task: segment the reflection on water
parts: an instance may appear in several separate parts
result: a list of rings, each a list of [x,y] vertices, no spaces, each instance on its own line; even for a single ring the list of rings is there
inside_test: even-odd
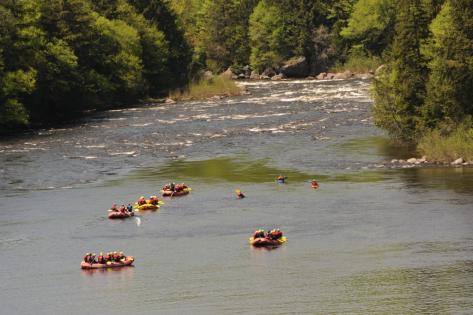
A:
[[[363,137],[355,138],[339,143],[332,145],[342,152],[345,152],[349,154],[373,154],[379,156],[384,156],[386,160],[395,159],[406,159],[419,155],[415,152],[415,148],[406,146],[389,139],[388,137],[376,136],[371,136],[367,137]]]
[[[473,305],[473,261],[459,261],[455,263],[430,267],[398,268],[391,268],[361,273],[339,280],[344,288],[343,294],[337,299],[338,303],[357,307],[359,314],[373,313],[378,314],[417,314],[421,313],[432,314],[448,314],[461,313],[466,310],[470,310]]]
[[[296,184],[309,181],[314,178],[323,182],[377,182],[385,180],[390,174],[372,170],[368,170],[356,172],[344,172],[330,175],[324,174],[308,174],[294,169],[280,168],[272,165],[272,159],[251,160],[245,156],[238,156],[195,161],[187,160],[174,160],[155,168],[146,168],[135,171],[127,176],[127,180],[154,180],[157,178],[163,178],[177,182],[181,180],[185,181],[189,180],[210,182],[223,181],[237,183],[267,183],[274,182],[278,175],[283,175],[287,177],[286,184]],[[116,180],[111,182],[117,184]]]
[[[458,168],[444,167],[427,167],[423,168],[418,168],[399,170],[398,173],[403,182],[405,182],[407,187],[428,189],[449,190],[453,191],[457,193],[469,194],[473,193],[473,168],[468,168],[462,167]]]

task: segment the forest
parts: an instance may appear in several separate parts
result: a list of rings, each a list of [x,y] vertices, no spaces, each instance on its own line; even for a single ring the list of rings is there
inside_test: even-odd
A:
[[[434,140],[455,137],[455,142],[464,143],[473,140],[473,6],[469,0],[188,0],[1,0],[0,6],[0,130],[10,130],[44,124],[52,124],[75,117],[88,110],[105,109],[131,104],[149,97],[159,97],[177,89],[185,89],[189,83],[198,80],[205,69],[219,74],[230,67],[235,73],[249,69],[260,73],[268,69],[277,69],[293,58],[304,57],[309,66],[308,76],[332,69],[359,69],[360,64],[370,70],[378,69],[372,88],[374,122],[397,140],[426,147]]]

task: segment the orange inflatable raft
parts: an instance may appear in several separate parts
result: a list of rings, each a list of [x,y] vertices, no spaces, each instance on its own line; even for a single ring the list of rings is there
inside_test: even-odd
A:
[[[267,237],[260,237],[256,238],[252,237],[249,240],[250,244],[255,247],[276,247],[286,242],[287,238],[284,236],[280,238],[275,240],[276,239],[271,239]]]
[[[81,262],[81,269],[98,269],[113,268],[117,268],[121,267],[130,266],[132,265],[134,261],[134,257],[132,256],[126,256],[126,257],[123,261],[117,262],[107,262],[106,264],[96,263],[88,263],[84,261]]]

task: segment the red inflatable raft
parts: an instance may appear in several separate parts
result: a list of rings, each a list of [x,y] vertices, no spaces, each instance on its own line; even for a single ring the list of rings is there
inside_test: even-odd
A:
[[[127,212],[129,211],[124,212],[116,211],[111,211],[113,212],[109,212],[108,217],[110,219],[121,219],[128,218],[134,216],[134,213],[132,212]]]
[[[125,260],[118,262],[108,262],[107,264],[93,263],[87,263],[83,261],[81,263],[81,269],[97,269],[114,268],[123,267],[132,265],[134,261],[134,257],[132,256],[126,256]]]

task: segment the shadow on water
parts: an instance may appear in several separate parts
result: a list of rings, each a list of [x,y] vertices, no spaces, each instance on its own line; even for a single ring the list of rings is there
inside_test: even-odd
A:
[[[418,187],[426,189],[451,190],[457,193],[469,194],[473,193],[473,168],[466,168],[462,167],[458,168],[444,167],[426,167],[424,168],[416,168],[396,170],[396,173],[399,174],[401,180],[405,183],[407,187]]]
[[[378,136],[369,136],[371,137],[354,138],[344,142],[331,145],[334,149],[343,153],[368,155],[375,155],[384,157],[386,159],[406,159],[418,155],[415,150],[415,148],[400,144],[393,141],[386,137]]]
[[[385,180],[385,175],[381,172],[370,170],[331,175],[321,174],[309,174],[294,169],[280,168],[271,165],[271,160],[267,159],[251,160],[243,156],[238,156],[195,161],[183,160],[177,160],[171,161],[157,168],[147,168],[136,171],[129,175],[128,180],[144,180],[148,179],[153,180],[157,178],[176,181],[185,180],[204,181],[209,183],[221,181],[245,183],[264,183],[273,182],[278,175],[283,175],[287,177],[287,182],[292,183],[303,182],[315,179],[326,182],[377,182]]]

